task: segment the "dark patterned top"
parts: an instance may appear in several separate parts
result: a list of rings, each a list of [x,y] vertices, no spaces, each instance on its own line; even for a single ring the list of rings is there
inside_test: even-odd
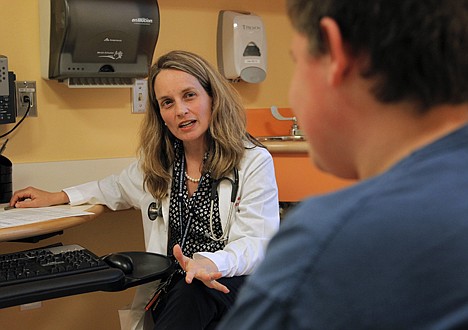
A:
[[[181,247],[184,254],[192,259],[193,254],[197,252],[215,252],[224,248],[224,242],[212,240],[209,236],[211,232],[210,227],[211,188],[214,180],[210,177],[210,173],[203,174],[196,190],[190,199],[188,195],[188,191],[184,174],[185,170],[185,159],[183,147],[181,143],[176,143],[176,157],[173,169],[173,175],[170,199],[169,216],[169,227],[168,254],[172,255],[173,246],[178,243]],[[219,237],[223,234],[219,211],[218,195],[216,191],[214,198],[214,202],[212,216],[213,230],[215,237]]]

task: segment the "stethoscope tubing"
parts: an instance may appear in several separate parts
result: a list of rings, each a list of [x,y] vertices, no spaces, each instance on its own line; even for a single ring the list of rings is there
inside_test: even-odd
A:
[[[226,176],[222,177],[218,180],[214,180],[212,184],[210,196],[211,200],[209,220],[210,229],[210,233],[205,233],[205,235],[215,241],[227,241],[229,233],[232,222],[239,185],[239,176],[238,169],[234,167],[233,172],[233,179]],[[229,181],[231,185],[231,192],[230,203],[227,220],[225,228],[221,237],[216,237],[213,227],[213,214],[214,200],[217,195],[216,193],[220,183],[225,180]],[[162,206],[160,201],[150,203],[147,213],[149,220],[153,221],[157,218],[162,216]],[[185,243],[185,238],[187,234],[190,225],[190,221],[185,227],[184,233],[181,233],[182,240],[181,244]]]

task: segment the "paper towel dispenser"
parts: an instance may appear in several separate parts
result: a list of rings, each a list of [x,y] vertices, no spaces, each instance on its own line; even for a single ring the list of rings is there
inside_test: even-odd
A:
[[[145,78],[148,74],[159,33],[159,8],[156,0],[40,0],[41,66],[42,77],[68,83],[68,87],[131,87],[135,78]]]

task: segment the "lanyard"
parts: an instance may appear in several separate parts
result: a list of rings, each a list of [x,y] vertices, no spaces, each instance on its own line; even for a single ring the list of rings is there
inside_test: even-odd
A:
[[[180,245],[183,252],[190,225],[191,225],[192,219],[189,211],[189,216],[184,231],[183,220],[183,216],[184,214],[182,206],[184,205],[183,189],[185,165],[185,157],[182,157],[181,164],[181,169],[179,172],[179,182],[178,197],[179,219],[180,233],[181,241]]]

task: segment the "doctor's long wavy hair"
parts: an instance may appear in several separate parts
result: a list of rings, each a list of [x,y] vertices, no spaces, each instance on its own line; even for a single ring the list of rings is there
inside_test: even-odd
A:
[[[234,168],[238,166],[245,152],[245,144],[248,140],[258,147],[262,145],[246,131],[246,121],[245,110],[239,94],[207,61],[195,54],[184,51],[172,51],[160,57],[151,67],[148,79],[149,105],[141,128],[140,137],[139,155],[141,160],[141,168],[144,174],[144,186],[157,200],[166,197],[171,179],[171,170],[175,157],[174,143],[175,138],[165,125],[160,113],[160,109],[154,89],[155,79],[160,72],[167,69],[183,71],[197,78],[203,88],[212,99],[212,115],[207,137],[209,152],[208,159],[204,162],[203,173],[210,171],[212,177],[216,179],[229,174]]]

